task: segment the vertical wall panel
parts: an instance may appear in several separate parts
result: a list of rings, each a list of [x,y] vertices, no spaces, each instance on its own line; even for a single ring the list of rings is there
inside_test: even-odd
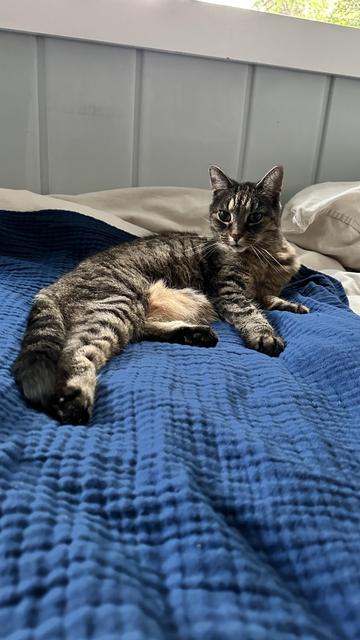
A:
[[[45,85],[50,192],[74,193],[107,189],[131,185],[135,71],[135,52],[123,48],[61,40],[47,39],[45,49]]]
[[[0,32],[0,187],[27,189],[35,191],[40,191],[38,132],[37,75],[36,54],[36,37]]]
[[[285,164],[285,188],[283,200],[315,180],[360,180],[360,79],[336,78],[329,94],[330,78],[320,75],[272,68],[256,67],[254,73],[248,65],[172,54],[136,51],[118,47],[0,32],[0,186],[54,192],[79,193],[139,184],[208,187],[207,168],[210,163],[218,164],[232,175],[249,179],[256,179],[277,162]]]
[[[360,180],[360,81],[355,79],[335,78],[332,97],[330,103],[328,120],[320,162],[318,177],[318,182],[344,180],[348,181]]]
[[[144,53],[139,164],[139,184],[144,185],[167,185],[208,187],[208,164],[217,164],[232,174],[237,174],[238,169],[247,85],[248,69],[246,65],[167,54]]]
[[[244,173],[245,179],[253,180],[261,176],[275,164],[283,164],[285,168],[285,183],[283,200],[305,186],[312,183],[327,95],[328,82],[326,77],[320,75],[270,68],[256,67],[250,115]]]

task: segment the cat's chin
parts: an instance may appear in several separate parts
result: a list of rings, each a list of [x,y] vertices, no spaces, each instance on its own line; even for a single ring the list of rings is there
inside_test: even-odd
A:
[[[250,248],[248,247],[250,246],[243,246],[231,245],[227,243],[223,242],[219,243],[218,244],[218,245],[223,251],[238,254],[243,253]]]
[[[250,248],[247,246],[235,246],[229,245],[228,248],[229,249],[233,252],[238,254],[243,253]]]

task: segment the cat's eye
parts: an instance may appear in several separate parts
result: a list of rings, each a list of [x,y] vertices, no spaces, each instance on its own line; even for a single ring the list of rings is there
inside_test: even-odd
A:
[[[232,217],[230,213],[228,211],[224,210],[219,210],[217,214],[217,216],[220,221],[224,223],[227,223],[231,221]]]
[[[264,215],[260,212],[253,212],[255,213],[251,213],[247,218],[247,222],[250,224],[257,224],[262,220],[263,216]]]

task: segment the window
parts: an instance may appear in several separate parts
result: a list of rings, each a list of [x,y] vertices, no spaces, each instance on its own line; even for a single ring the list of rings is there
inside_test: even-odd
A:
[[[251,9],[305,19],[352,27],[360,28],[360,0],[199,0],[199,1],[236,7],[247,9]]]

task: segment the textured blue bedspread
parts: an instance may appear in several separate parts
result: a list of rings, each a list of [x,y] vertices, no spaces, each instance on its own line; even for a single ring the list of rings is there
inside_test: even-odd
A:
[[[360,639],[360,413],[359,409],[360,319],[348,309],[344,292],[336,281],[303,268],[286,295],[312,307],[309,317],[274,311],[269,315],[289,343],[279,360],[248,350],[231,326],[216,324],[221,339],[215,350],[145,342],[130,346],[101,372],[94,416],[89,427],[62,426],[25,405],[10,374],[33,295],[88,254],[127,238],[125,233],[72,212],[2,213],[0,217],[0,358],[0,637],[13,640],[266,640]]]

